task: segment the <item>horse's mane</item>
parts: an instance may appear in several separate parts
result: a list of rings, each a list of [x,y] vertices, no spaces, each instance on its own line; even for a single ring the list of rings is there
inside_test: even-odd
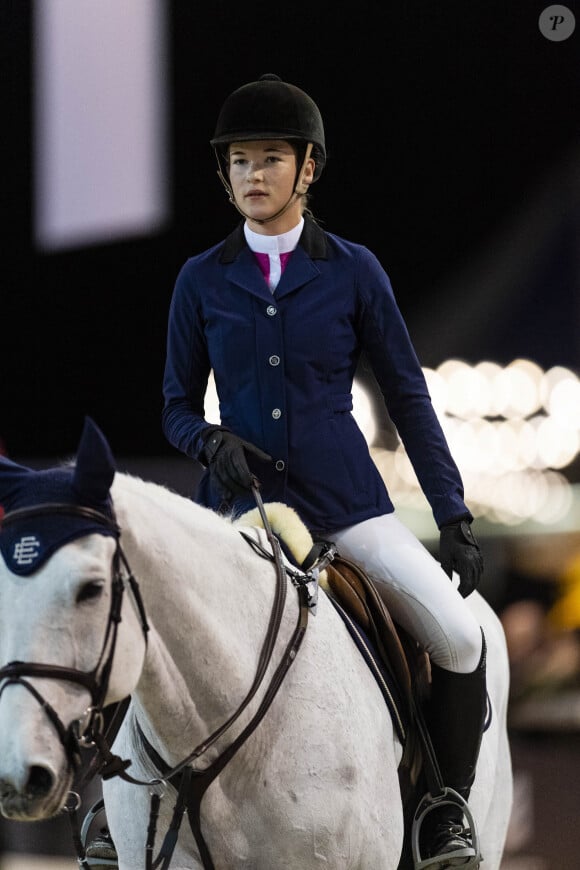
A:
[[[157,503],[165,506],[174,508],[179,504],[184,502],[190,504],[189,500],[164,485],[145,480],[137,476],[124,472],[117,471],[115,475],[113,486],[113,496],[116,497],[120,494],[129,496],[134,495],[140,498],[148,498],[153,500]]]
[[[141,513],[149,515],[152,507],[163,512],[163,516],[169,516],[180,525],[191,529],[195,528],[197,534],[211,536],[228,534],[226,530],[237,532],[241,527],[253,526],[264,527],[257,508],[245,514],[236,521],[229,517],[220,515],[195,503],[165,486],[144,480],[132,475],[116,472],[112,490],[113,500],[117,511],[135,518]],[[302,563],[311,549],[313,541],[306,527],[295,511],[285,504],[275,502],[264,505],[274,532],[284,541],[298,565]]]
[[[144,516],[150,519],[152,510],[162,512],[163,516],[168,517],[181,526],[195,529],[203,534],[224,534],[225,530],[233,527],[229,519],[203,507],[163,485],[144,480],[128,473],[116,472],[111,492],[116,511],[122,527],[124,518]]]

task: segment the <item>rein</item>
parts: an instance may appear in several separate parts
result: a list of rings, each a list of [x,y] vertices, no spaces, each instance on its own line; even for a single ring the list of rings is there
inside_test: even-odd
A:
[[[264,718],[299,650],[307,627],[309,610],[316,607],[315,588],[319,570],[324,566],[317,565],[306,574],[285,567],[279,542],[272,530],[255,480],[252,489],[272,552],[265,550],[245,535],[246,539],[260,555],[274,562],[276,570],[276,586],[273,604],[254,679],[246,696],[235,712],[185,758],[173,767],[167,764],[146,738],[136,719],[137,732],[145,750],[163,778],[148,780],[134,779],[126,771],[132,762],[112,754],[107,734],[103,734],[103,709],[115,652],[124,590],[128,583],[138,613],[146,643],[149,628],[139,588],[120,545],[120,530],[115,521],[105,514],[86,507],[57,503],[22,509],[8,513],[2,520],[3,525],[19,519],[54,513],[90,518],[114,533],[117,543],[114,556],[111,605],[103,643],[97,664],[90,672],[49,664],[14,661],[0,669],[0,680],[5,680],[0,690],[0,698],[7,685],[19,684],[28,690],[41,705],[56,731],[74,771],[79,769],[81,762],[80,746],[95,746],[96,753],[82,782],[83,786],[97,771],[103,780],[118,776],[131,784],[149,787],[151,796],[150,813],[145,852],[146,870],[168,870],[175,847],[183,815],[186,811],[204,869],[216,870],[201,829],[201,802],[208,788]],[[295,628],[255,713],[231,744],[203,770],[194,770],[190,764],[205,754],[232,726],[246,709],[262,684],[271,660],[278,636],[286,600],[286,573],[298,591],[299,613]],[[55,710],[29,682],[25,677],[37,677],[69,681],[80,685],[90,693],[91,705],[80,719],[65,727]],[[71,823],[72,836],[80,868],[89,870],[85,850],[85,841],[90,825],[86,821],[81,833],[77,815],[80,804],[79,794],[71,791],[65,807]],[[157,822],[162,798],[168,782],[178,791],[170,826],[157,856],[153,858]],[[99,800],[88,814],[94,818],[103,804]],[[335,554],[326,555],[326,565]]]

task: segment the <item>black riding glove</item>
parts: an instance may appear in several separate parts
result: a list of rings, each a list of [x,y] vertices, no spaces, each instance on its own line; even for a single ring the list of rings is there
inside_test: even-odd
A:
[[[459,574],[460,580],[458,591],[465,598],[471,594],[480,582],[483,570],[483,557],[479,546],[473,534],[468,520],[465,519],[443,525],[440,531],[440,559],[441,565],[446,574],[451,578],[454,570]]]
[[[251,453],[263,461],[271,461],[271,457],[260,449],[225,429],[217,428],[209,430],[205,437],[205,444],[200,459],[208,466],[211,478],[219,492],[227,497],[243,494],[249,490],[256,479],[249,468],[246,457],[246,452]]]

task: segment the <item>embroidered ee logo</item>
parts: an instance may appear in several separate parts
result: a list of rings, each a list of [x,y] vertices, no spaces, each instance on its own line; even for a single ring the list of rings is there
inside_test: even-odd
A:
[[[40,541],[33,535],[24,536],[14,544],[13,559],[19,566],[32,564],[39,556]]]

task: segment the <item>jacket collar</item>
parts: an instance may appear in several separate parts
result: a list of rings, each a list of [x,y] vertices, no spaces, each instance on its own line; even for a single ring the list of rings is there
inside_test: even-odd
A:
[[[313,220],[305,216],[304,228],[298,244],[283,273],[275,293],[277,300],[316,278],[321,274],[314,260],[328,258],[326,234]],[[263,280],[256,280],[259,273],[258,267],[250,249],[247,244],[243,230],[243,222],[224,241],[219,262],[226,266],[225,276],[228,280],[261,299],[272,300],[272,294]]]
[[[299,241],[299,245],[311,259],[327,259],[328,255],[326,234],[313,219],[305,215],[304,227]],[[225,264],[232,263],[247,245],[243,230],[243,222],[240,222],[232,233],[225,239],[220,256],[220,263]]]

